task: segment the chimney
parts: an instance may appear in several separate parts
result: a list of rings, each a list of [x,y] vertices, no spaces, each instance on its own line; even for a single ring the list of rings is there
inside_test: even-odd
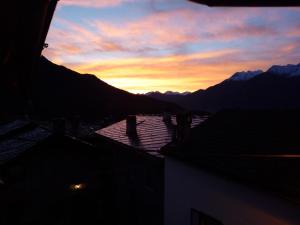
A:
[[[190,113],[182,113],[176,115],[177,128],[176,133],[176,140],[180,142],[183,142],[189,139],[190,138],[191,128],[192,118]]]
[[[164,112],[163,115],[163,122],[166,122],[164,123],[170,124],[172,122],[171,119],[171,114],[167,113],[169,112]]]
[[[136,124],[136,116],[132,115],[128,115],[130,116],[127,116],[126,121],[126,134],[129,136],[137,135]]]
[[[65,119],[61,118],[57,118],[53,120],[52,129],[53,134],[57,136],[63,136],[65,134],[66,124]]]

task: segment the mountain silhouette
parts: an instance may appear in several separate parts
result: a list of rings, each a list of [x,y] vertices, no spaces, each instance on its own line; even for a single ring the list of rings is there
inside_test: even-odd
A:
[[[93,75],[87,74],[81,74],[62,66],[57,65],[51,62],[44,57],[41,57],[38,63],[37,70],[34,76],[32,88],[32,98],[34,107],[34,111],[40,115],[49,116],[72,116],[76,115],[90,119],[95,118],[100,118],[104,116],[120,116],[129,114],[146,113],[160,113],[166,110],[173,111],[180,110],[180,107],[174,104],[158,100],[145,96],[132,94],[123,90],[114,87],[104,82]]]
[[[214,86],[210,87],[205,90],[200,90],[187,95],[167,96],[163,94],[149,94],[148,96],[158,99],[165,100],[178,104],[183,107],[193,110],[199,110],[213,112],[226,109],[293,109],[300,108],[300,72],[300,65],[289,65],[285,66],[273,66],[266,72],[261,71],[245,72],[236,73],[230,78]]]
[[[154,92],[149,92],[145,94],[145,95],[158,100],[161,100],[169,102],[178,103],[182,105],[183,105],[183,103],[186,98],[186,96],[191,94],[191,92],[187,92],[181,93],[168,91],[164,93],[163,93],[156,91]]]

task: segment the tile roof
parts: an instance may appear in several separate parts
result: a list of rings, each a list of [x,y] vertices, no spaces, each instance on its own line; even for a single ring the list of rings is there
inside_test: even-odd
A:
[[[0,137],[2,137],[0,140],[0,164],[2,164],[9,160],[14,158],[25,151],[29,149],[41,141],[45,139],[51,135],[51,132],[43,128],[37,126],[27,121],[17,120],[7,124],[0,126]]]
[[[160,150],[164,146],[172,141],[172,137],[174,133],[174,127],[176,124],[176,120],[175,116],[172,116],[172,124],[168,125],[163,122],[162,116],[158,115],[136,115],[137,123],[137,138],[131,137],[126,135],[126,120],[123,120],[100,130],[96,131],[97,134],[134,148],[143,150],[149,152],[156,152]],[[198,125],[206,119],[207,117],[193,116],[192,123],[192,129]]]

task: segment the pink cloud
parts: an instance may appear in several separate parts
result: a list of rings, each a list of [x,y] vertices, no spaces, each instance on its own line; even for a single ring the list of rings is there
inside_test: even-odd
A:
[[[204,43],[214,41],[226,41],[235,40],[247,37],[259,37],[277,34],[271,27],[257,26],[247,24],[246,22],[249,17],[257,16],[261,14],[260,10],[250,9],[248,14],[241,10],[237,9],[208,10],[208,12],[201,12],[202,8],[198,8],[201,10],[187,9],[181,9],[166,11],[158,11],[135,21],[125,21],[121,23],[116,23],[97,20],[92,21],[88,21],[87,26],[81,25],[65,20],[56,18],[56,21],[64,28],[52,28],[48,37],[51,46],[55,46],[56,50],[66,54],[86,54],[94,52],[114,52],[118,51],[131,52],[137,52],[141,53],[162,48],[180,48],[192,43]],[[65,0],[64,4],[88,4],[97,6],[97,4],[90,0],[86,1],[69,0]],[[111,1],[96,1],[101,2],[102,6],[109,4],[118,4],[125,0],[113,0]],[[73,50],[69,46],[74,45]],[[240,19],[236,20],[237,16]]]
[[[277,31],[270,27],[264,26],[256,26],[244,24],[241,24],[243,25],[233,27],[210,33],[207,36],[212,39],[218,41],[226,41],[233,40],[250,37],[265,37],[277,35],[278,33]]]
[[[299,43],[294,40],[299,36],[299,28],[286,27],[285,32],[280,31],[279,26],[274,28],[266,24],[276,24],[280,16],[271,13],[267,15],[268,23],[260,25],[253,23],[249,23],[249,19],[262,16],[263,11],[252,9],[246,12],[238,9],[219,9],[215,10],[198,8],[200,10],[188,9],[181,9],[166,11],[156,11],[135,21],[126,20],[117,23],[98,20],[84,21],[80,24],[65,20],[56,18],[55,27],[51,28],[47,41],[51,45],[45,54],[53,60],[66,65],[83,73],[93,73],[114,85],[127,89],[140,88],[143,82],[152,82],[149,88],[162,90],[167,87],[176,87],[177,90],[205,88],[226,78],[236,71],[256,69],[264,69],[273,64],[298,63],[293,61],[299,56]],[[261,38],[246,44],[238,49],[227,49],[211,50],[205,53],[201,52],[190,54],[181,51],[187,44],[198,44],[205,47],[210,45],[214,47],[214,43],[226,42],[236,40],[243,41],[247,38]],[[151,51],[161,49],[173,50],[179,54],[154,56]],[[120,0],[107,2],[103,1],[98,7],[107,7],[124,2]],[[85,7],[92,6],[92,0],[82,3]],[[69,5],[77,1],[67,0]],[[121,86],[126,83],[132,86]],[[99,57],[99,51],[104,57]],[[162,80],[161,85],[156,82]],[[136,57],[137,53],[141,56]],[[108,55],[109,60],[105,59]]]
[[[174,47],[187,44],[211,41],[225,41],[238,39],[246,37],[258,37],[271,35],[275,35],[277,32],[270,27],[250,25],[246,22],[250,15],[236,11],[233,14],[232,10],[228,11],[213,11],[210,13],[203,14],[197,10],[185,9],[171,11],[157,12],[136,21],[125,22],[121,24],[117,24],[96,20],[94,21],[90,21],[90,25],[95,27],[102,36],[106,39],[115,40],[122,43],[127,46],[132,50],[142,48],[149,46],[166,47]],[[253,16],[260,13],[256,10],[251,10]],[[240,20],[235,20],[237,16]]]
[[[76,6],[85,7],[98,8],[111,7],[116,6],[124,2],[129,1],[127,0],[61,0],[59,3],[60,5],[65,6]]]
[[[136,2],[136,3],[141,2],[151,2],[154,0],[60,0],[59,2],[59,6],[75,6],[89,8],[100,8],[115,7],[125,3],[129,3]]]
[[[62,28],[51,28],[46,42],[50,44],[46,54],[56,58],[59,56],[64,57],[79,55],[90,54],[94,52],[106,52],[125,51],[124,47],[116,42],[108,39],[104,39],[101,35],[97,34],[97,32],[93,32],[82,26],[73,22],[61,19],[56,19],[56,22],[60,24]]]
[[[291,28],[291,29],[288,30],[287,35],[291,37],[296,37],[294,36],[299,37],[300,37],[300,24],[296,26]]]
[[[204,13],[198,10],[188,9],[179,9],[175,10],[154,12],[147,16],[135,21],[125,21],[121,23],[116,23],[97,20],[89,21],[84,25],[80,25],[73,22],[57,18],[56,22],[62,25],[58,28],[51,28],[48,40],[50,45],[62,54],[86,54],[98,52],[116,52],[120,51],[133,53],[135,52],[142,53],[153,50],[162,49],[179,49],[187,44],[195,43],[220,42],[236,40],[252,37],[272,37],[278,35],[277,31],[270,26],[247,24],[247,20],[252,17],[261,15],[261,11],[254,9],[250,9],[248,14],[241,10],[237,9],[230,9],[214,10]],[[289,32],[290,35],[298,35],[298,30],[296,29]],[[273,16],[269,15],[270,19]]]

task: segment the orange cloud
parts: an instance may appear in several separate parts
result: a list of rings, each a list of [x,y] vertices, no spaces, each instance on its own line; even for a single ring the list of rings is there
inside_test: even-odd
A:
[[[250,62],[248,64],[233,64],[226,61],[226,56],[229,56],[233,54],[239,54],[239,50],[230,49],[226,50],[198,53],[185,55],[174,55],[163,57],[151,57],[129,58],[125,59],[96,61],[94,62],[75,65],[70,65],[71,68],[80,72],[95,74],[100,78],[109,83],[120,88],[136,93],[145,92],[153,90],[165,91],[169,90],[180,91],[184,91],[188,90],[193,91],[210,86],[226,78],[230,75],[247,67],[256,68],[258,63]],[[199,63],[195,64],[190,62],[195,60],[212,60],[212,62]]]
[[[152,57],[144,56],[144,57],[97,60],[87,63],[67,65],[73,69],[82,73],[89,73],[94,74],[101,79],[114,86],[136,93],[142,93],[155,90],[162,91],[172,90],[177,91],[195,91],[199,89],[204,89],[226,79],[237,71],[254,70],[260,69],[267,70],[272,64],[289,63],[298,63],[291,61],[291,58],[285,56],[284,48],[273,52],[278,54],[280,52],[282,55],[271,60],[264,57],[250,60],[243,57],[248,53],[237,49],[224,49],[226,50],[211,51],[182,55],[172,55],[161,57]],[[268,55],[273,53],[269,51]]]

